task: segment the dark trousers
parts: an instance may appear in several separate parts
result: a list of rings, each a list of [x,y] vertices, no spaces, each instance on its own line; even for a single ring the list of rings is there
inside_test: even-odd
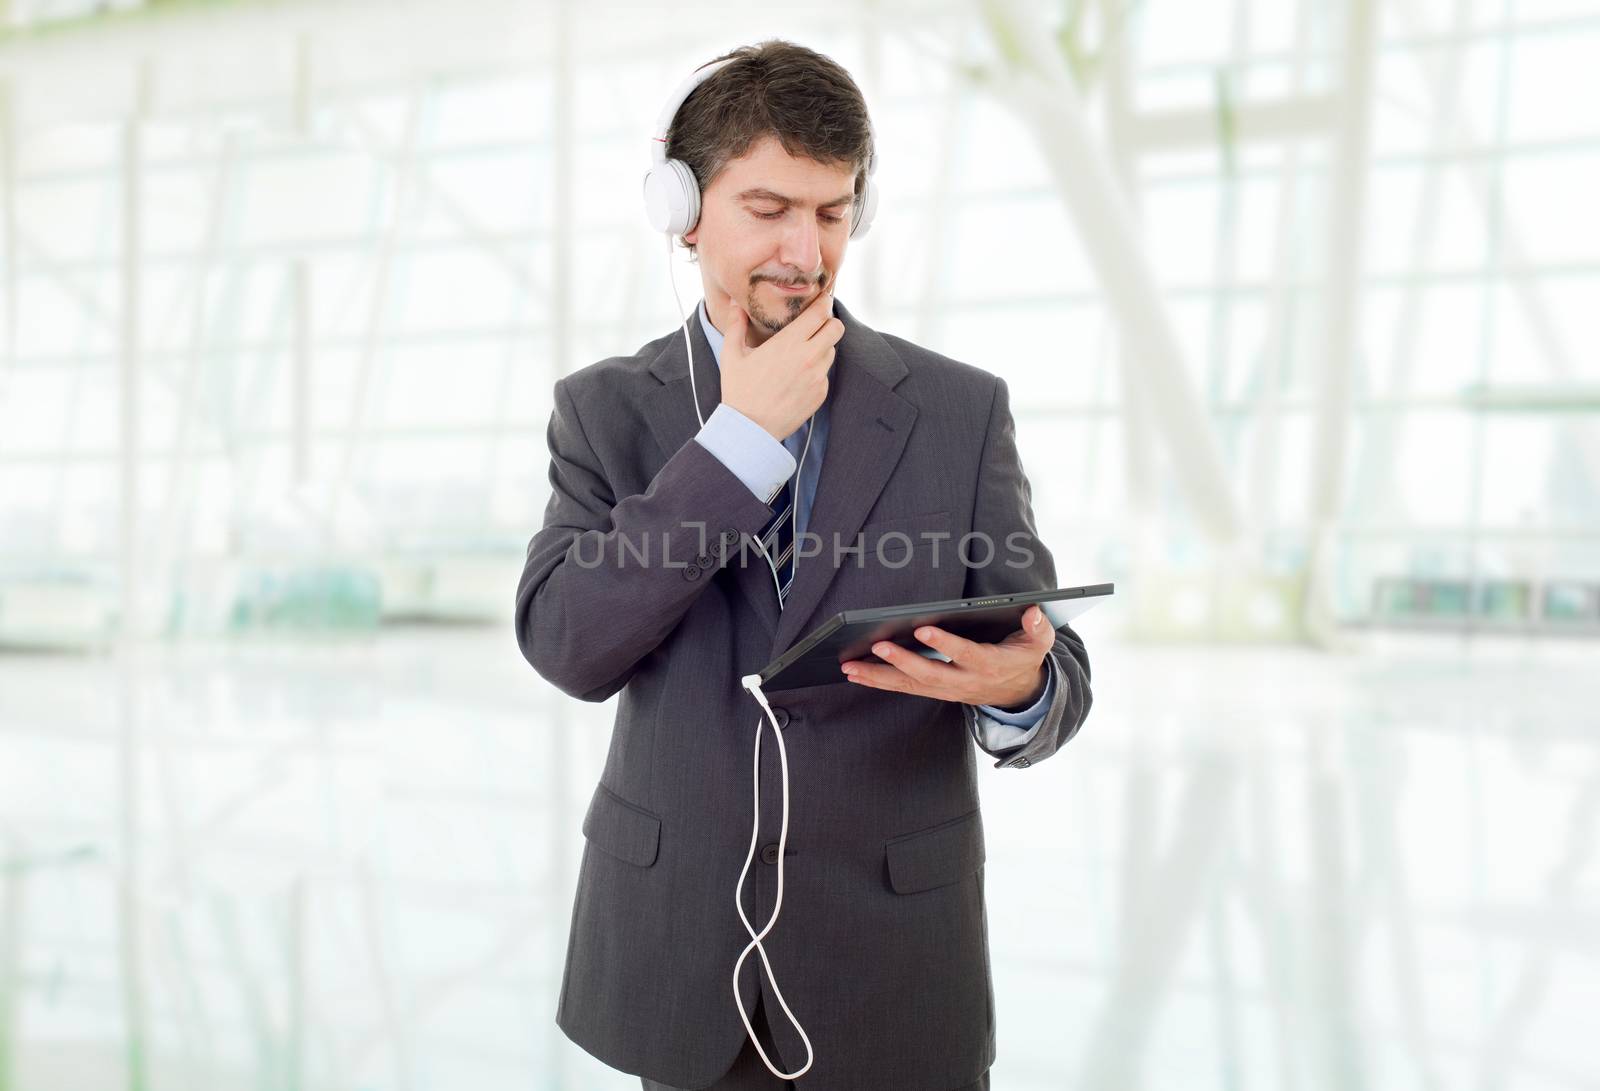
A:
[[[706,1089],[679,1089],[641,1076],[643,1091],[778,1091],[803,1085],[807,1079],[783,1080],[771,1073],[746,1035],[745,1044],[728,1072]],[[779,1060],[766,1017],[763,998],[759,997],[751,1022],[757,1037],[768,1057],[779,1069],[792,1070],[796,1064],[786,1064]],[[978,1081],[953,1091],[990,1091],[989,1073],[985,1072]]]

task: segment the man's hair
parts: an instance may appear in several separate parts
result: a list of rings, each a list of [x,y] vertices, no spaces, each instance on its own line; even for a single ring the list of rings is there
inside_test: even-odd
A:
[[[858,204],[866,182],[866,165],[873,146],[865,100],[849,73],[833,59],[791,42],[775,39],[733,50],[715,60],[734,59],[700,84],[679,108],[667,134],[666,154],[689,165],[703,194],[731,161],[744,155],[762,136],[774,136],[790,156],[803,156],[828,165],[848,165],[855,173],[854,193]],[[697,247],[684,243],[693,255]]]

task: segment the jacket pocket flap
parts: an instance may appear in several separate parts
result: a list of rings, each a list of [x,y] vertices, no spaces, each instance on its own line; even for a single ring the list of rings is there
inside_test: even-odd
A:
[[[980,811],[975,811],[932,827],[895,838],[886,843],[886,855],[891,885],[897,893],[908,894],[936,888],[957,882],[983,865],[986,856]]]
[[[624,800],[601,783],[595,791],[583,823],[582,831],[585,837],[601,849],[629,863],[644,867],[652,865],[657,857],[659,841],[660,819]]]

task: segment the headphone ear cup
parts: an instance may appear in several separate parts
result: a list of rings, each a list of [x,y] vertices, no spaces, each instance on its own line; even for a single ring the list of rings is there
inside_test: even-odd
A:
[[[852,226],[850,238],[854,240],[865,236],[869,230],[876,213],[878,201],[878,189],[869,176],[864,187],[855,222]]]
[[[653,230],[672,235],[681,235],[693,229],[698,219],[700,204],[698,185],[690,168],[680,160],[670,159],[653,167],[644,175],[643,194],[647,219]]]

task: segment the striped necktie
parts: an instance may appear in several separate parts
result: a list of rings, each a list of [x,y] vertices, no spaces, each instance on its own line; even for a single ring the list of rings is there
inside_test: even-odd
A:
[[[760,541],[776,567],[779,587],[779,605],[781,610],[792,582],[794,569],[794,547],[792,523],[793,509],[793,495],[792,482],[786,481],[779,493],[770,503],[773,515],[761,532]]]

